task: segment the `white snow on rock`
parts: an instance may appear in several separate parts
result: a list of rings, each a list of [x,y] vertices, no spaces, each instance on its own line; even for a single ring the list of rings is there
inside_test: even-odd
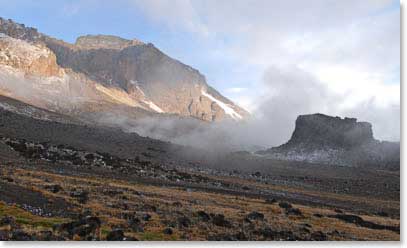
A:
[[[150,107],[150,108],[159,113],[164,113],[164,111],[154,103],[151,101],[145,100],[141,100],[146,104]]]
[[[242,119],[243,117],[234,110],[230,105],[223,102],[217,99],[213,96],[208,93],[203,89],[201,89],[201,91],[202,95],[217,103],[225,112],[225,113],[233,118],[233,119],[238,120]]]
[[[146,95],[145,94],[139,86],[137,81],[130,80],[131,84],[135,85],[136,88],[140,93],[144,99],[141,99],[141,101],[149,106],[149,108],[159,113],[163,113],[166,111],[164,111],[153,102],[149,100],[146,99]]]

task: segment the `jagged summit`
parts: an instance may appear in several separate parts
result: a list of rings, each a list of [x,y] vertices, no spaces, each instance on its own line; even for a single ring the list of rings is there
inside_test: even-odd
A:
[[[131,46],[144,45],[144,43],[136,39],[130,40],[125,39],[117,36],[109,35],[102,35],[98,34],[100,35],[87,35],[78,37],[75,43],[76,46],[82,49],[116,49],[120,50],[127,47]]]

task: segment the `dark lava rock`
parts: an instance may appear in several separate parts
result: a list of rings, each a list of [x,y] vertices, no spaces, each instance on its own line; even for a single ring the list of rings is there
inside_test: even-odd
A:
[[[10,233],[8,231],[0,230],[0,241],[8,241],[10,238]]]
[[[215,225],[229,228],[233,226],[232,225],[230,221],[226,220],[224,215],[220,214],[217,214],[212,216],[212,223]]]
[[[389,214],[388,213],[383,211],[380,211],[376,214],[383,217],[389,217]]]
[[[106,238],[109,241],[124,241],[125,239],[124,233],[123,230],[119,229],[115,229],[108,233],[108,234]]]
[[[53,235],[54,234],[50,231],[49,231],[45,230],[47,231],[42,231],[35,235],[35,240],[42,241],[54,241],[61,240],[61,239]]]
[[[362,227],[373,229],[382,230],[390,230],[399,233],[400,231],[400,227],[398,226],[390,226],[378,224],[368,221],[363,220],[361,217],[355,215],[343,214],[337,214],[335,215],[329,215],[328,217],[332,218],[336,218],[344,221],[348,223],[352,223]]]
[[[167,235],[172,235],[173,233],[173,232],[172,228],[168,228],[170,227],[166,228],[163,230],[163,233]]]
[[[183,217],[179,217],[178,220],[178,226],[181,228],[185,227],[189,227],[191,225],[191,221],[188,217],[184,216]]]
[[[212,235],[208,237],[208,240],[211,241],[238,241],[238,239],[234,236],[236,235],[230,234],[215,234],[217,235]]]
[[[281,208],[287,209],[292,208],[292,205],[290,203],[284,202],[280,202],[279,205]]]
[[[312,216],[314,216],[318,218],[322,218],[324,216],[322,214],[316,213]]]
[[[252,174],[252,176],[257,177],[261,177],[261,173],[260,172],[256,172]]]
[[[144,229],[139,218],[132,218],[128,220],[129,227],[135,232],[144,232]]]
[[[145,221],[149,221],[150,220],[152,216],[149,214],[143,214],[142,219]]]
[[[273,198],[269,198],[264,201],[268,204],[273,204],[277,202],[277,200]]]
[[[48,185],[44,187],[49,191],[53,193],[57,193],[61,191],[62,190],[64,189],[59,185]]]
[[[316,241],[324,241],[328,240],[328,238],[326,234],[320,231],[315,232],[311,233],[310,238],[311,240]]]
[[[7,181],[8,182],[14,182],[14,179],[10,177],[4,177],[3,179]]]
[[[385,167],[396,170],[400,167],[400,144],[396,142],[388,142],[375,140],[373,136],[372,125],[367,122],[358,122],[356,118],[346,118],[334,117],[321,114],[299,115],[295,124],[295,129],[289,141],[281,146],[271,148],[257,153],[266,154],[282,160],[306,161],[314,163],[319,163],[346,166],[361,166],[365,165],[377,167]],[[326,150],[336,151],[327,156]]]
[[[264,220],[264,214],[254,211],[252,212],[246,216],[247,219],[252,220]]]
[[[82,218],[76,221],[68,222],[69,223],[64,223],[55,227],[55,229],[62,233],[63,233],[67,234],[69,238],[72,238],[74,235],[78,235],[80,237],[85,238],[90,235],[92,239],[97,237],[94,236],[98,236],[97,231],[100,229],[101,223],[100,219],[97,217],[87,216],[89,217]]]
[[[257,233],[259,233],[265,237],[266,239],[277,240],[285,240],[289,241],[300,240],[300,238],[294,235],[295,234],[291,231],[284,231],[286,230],[279,231],[275,231],[270,228],[271,227],[267,227],[263,229],[262,229]]]
[[[9,225],[13,227],[17,224],[16,223],[14,217],[10,216],[5,216],[1,219],[0,220],[0,226],[4,226]]]
[[[89,198],[88,195],[89,193],[87,191],[79,190],[80,191],[75,191],[71,192],[70,196],[78,199],[79,203],[82,203],[83,204],[87,202]]]
[[[335,147],[350,148],[367,143],[374,142],[372,127],[370,123],[364,122],[357,122],[357,118],[346,118],[342,119],[339,117],[333,117],[321,114],[313,114],[309,115],[301,115],[297,117],[295,130],[289,142],[285,146],[295,145],[301,143],[307,142],[307,144],[311,146],[330,147]]]
[[[16,241],[29,241],[33,240],[32,236],[25,232],[21,230],[15,230],[17,231],[13,231],[12,234],[11,240]]]
[[[206,222],[210,220],[210,217],[206,212],[202,211],[198,211],[197,214],[200,220]]]
[[[300,209],[296,208],[288,208],[287,210],[286,208],[286,213],[287,215],[291,215],[302,216],[302,211],[301,213]]]
[[[145,211],[157,212],[157,207],[153,205],[148,204],[144,204],[142,207],[142,210]]]

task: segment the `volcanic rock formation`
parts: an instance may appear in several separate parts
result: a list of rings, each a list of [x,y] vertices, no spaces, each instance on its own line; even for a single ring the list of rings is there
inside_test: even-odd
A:
[[[398,169],[400,161],[399,143],[382,141],[374,139],[371,123],[365,122],[358,122],[356,118],[347,118],[333,117],[321,114],[313,114],[309,115],[301,115],[297,117],[295,129],[290,140],[286,144],[263,151],[257,153],[269,156],[276,159],[292,161],[300,161],[323,164],[347,166],[374,166]]]

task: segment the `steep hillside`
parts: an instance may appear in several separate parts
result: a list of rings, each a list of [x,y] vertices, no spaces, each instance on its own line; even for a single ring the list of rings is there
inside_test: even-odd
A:
[[[37,63],[41,65],[50,63],[52,67],[42,67],[39,71],[32,62],[24,71],[36,70],[40,76],[47,77],[52,76],[56,73],[72,74],[84,81],[95,81],[96,92],[101,92],[118,103],[140,108],[155,113],[177,114],[181,116],[192,117],[207,121],[216,121],[228,118],[240,120],[247,116],[247,112],[233,103],[207,84],[204,76],[194,69],[164,54],[152,44],[146,44],[137,40],[128,40],[118,37],[106,35],[89,35],[78,38],[75,44],[71,44],[61,41],[40,33],[35,29],[26,27],[22,24],[0,18],[0,33],[2,33],[2,43],[6,43],[5,39],[14,44],[22,43],[26,47],[33,50],[28,52],[42,60]],[[15,69],[22,69],[15,63],[11,64],[3,60],[3,64],[7,65]],[[15,57],[19,57],[19,47],[14,47]],[[49,54],[49,57],[40,55],[40,50]],[[5,48],[0,47],[1,52],[5,53]]]

